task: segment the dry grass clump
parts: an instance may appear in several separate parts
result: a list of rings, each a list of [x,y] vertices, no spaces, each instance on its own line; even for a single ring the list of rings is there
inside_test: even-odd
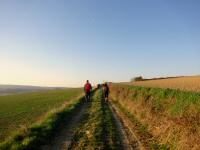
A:
[[[114,100],[119,102],[127,111],[135,116],[143,125],[147,125],[147,130],[152,134],[154,138],[158,140],[160,143],[165,144],[171,148],[169,149],[180,149],[184,150],[189,149],[200,149],[200,126],[199,128],[200,120],[200,93],[182,91],[178,90],[157,88],[138,87],[126,85],[118,84],[111,84],[111,95]]]
[[[148,80],[136,82],[132,82],[131,84],[135,86],[140,86],[151,87],[168,88],[174,89],[178,89],[186,91],[191,91],[200,92],[200,76],[193,76],[189,77],[184,77],[170,78],[162,79]]]

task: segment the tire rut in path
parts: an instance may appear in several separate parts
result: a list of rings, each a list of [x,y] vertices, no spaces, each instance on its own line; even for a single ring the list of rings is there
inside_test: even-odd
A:
[[[81,121],[84,116],[84,115],[90,106],[92,104],[88,103],[84,103],[81,107],[78,112],[74,114],[70,121],[67,122],[62,128],[55,136],[52,141],[49,145],[45,145],[41,147],[41,150],[67,150],[71,144],[72,140],[74,136],[75,127],[76,129],[81,123]]]
[[[129,128],[127,124],[128,124],[126,119],[124,119],[124,117],[121,113],[117,108],[116,106],[111,103],[109,103],[109,106],[114,118],[116,125],[121,136],[122,145],[124,150],[143,150],[145,149],[139,141],[132,130]]]

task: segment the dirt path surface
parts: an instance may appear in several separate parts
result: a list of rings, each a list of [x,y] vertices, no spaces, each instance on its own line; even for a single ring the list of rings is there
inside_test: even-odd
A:
[[[121,136],[122,146],[124,150],[139,150],[140,148],[139,149],[139,144],[135,137],[131,134],[130,130],[125,126],[124,120],[119,116],[119,111],[118,113],[114,105],[110,103],[109,102],[109,107],[111,111],[113,116],[119,132],[120,136]]]
[[[41,147],[41,150],[52,150],[83,149],[92,149],[90,150],[99,149],[104,149],[135,150],[144,149],[134,134],[134,131],[129,128],[130,125],[123,114],[117,108],[114,104],[110,103],[101,102],[100,94],[96,93],[93,97],[93,101],[88,103],[84,103],[80,108],[78,112],[77,111],[67,123],[62,126],[62,129],[58,132],[50,143]]]
[[[71,144],[72,138],[73,140],[75,128],[77,128],[81,123],[81,121],[83,117],[86,112],[86,110],[90,107],[90,103],[84,103],[77,114],[74,115],[71,120],[70,123],[66,124],[60,132],[56,134],[56,135],[52,142],[48,145],[42,146],[41,150],[67,150]]]
[[[113,113],[113,115],[115,119],[120,132],[123,143],[123,146],[125,150],[146,150],[147,148],[143,146],[143,145],[137,137],[134,130],[131,128],[132,124],[130,120],[112,103],[109,103],[110,108]]]

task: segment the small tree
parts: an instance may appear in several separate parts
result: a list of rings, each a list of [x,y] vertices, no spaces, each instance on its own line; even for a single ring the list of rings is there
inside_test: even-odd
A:
[[[139,77],[135,77],[131,79],[131,82],[138,81],[143,81],[144,80],[142,76],[137,76]]]

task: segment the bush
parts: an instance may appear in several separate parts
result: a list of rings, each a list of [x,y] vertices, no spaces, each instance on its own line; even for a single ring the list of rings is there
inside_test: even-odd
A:
[[[137,76],[139,77],[135,77],[131,79],[131,82],[136,81],[143,81],[144,80],[142,76]]]

